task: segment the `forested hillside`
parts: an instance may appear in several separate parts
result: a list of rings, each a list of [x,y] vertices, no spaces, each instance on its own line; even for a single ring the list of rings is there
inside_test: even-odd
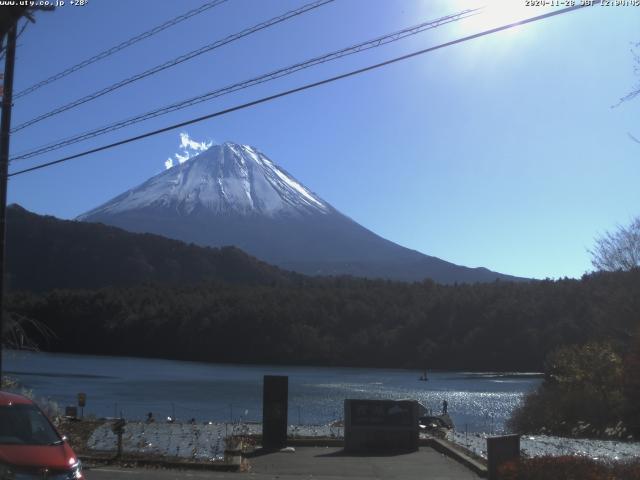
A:
[[[12,314],[38,320],[54,333],[47,339],[39,338],[38,332],[32,332],[44,349],[70,352],[144,356],[222,362],[241,362],[458,369],[543,370],[545,355],[562,345],[581,344],[593,339],[609,339],[622,350],[640,323],[640,269],[627,272],[599,273],[572,280],[444,286],[428,281],[412,284],[349,278],[303,279],[296,283],[272,285],[239,285],[212,283],[183,287],[153,285],[95,290],[57,290],[42,294],[14,293],[8,299],[8,309]]]
[[[262,262],[234,247],[214,248],[201,247],[149,234],[136,234],[105,225],[61,220],[54,217],[36,215],[16,205],[10,205],[7,211],[7,260],[8,286],[10,290],[47,291],[56,288],[99,288],[109,286],[130,286],[150,282],[172,285],[185,285],[206,281],[222,281],[230,283],[261,284],[287,283],[299,277]]]

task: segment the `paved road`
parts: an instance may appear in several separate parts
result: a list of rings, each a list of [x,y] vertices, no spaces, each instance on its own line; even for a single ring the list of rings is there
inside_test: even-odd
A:
[[[343,454],[341,448],[311,447],[297,447],[295,453],[273,453],[249,458],[251,468],[248,473],[212,472],[136,469],[97,468],[86,471],[87,480],[153,480],[204,479],[265,480],[269,479],[288,480],[309,479],[334,480],[345,480],[397,479],[410,480],[427,478],[431,480],[456,480],[479,479],[477,475],[453,460],[429,448],[425,447],[414,453],[388,456],[352,456]]]

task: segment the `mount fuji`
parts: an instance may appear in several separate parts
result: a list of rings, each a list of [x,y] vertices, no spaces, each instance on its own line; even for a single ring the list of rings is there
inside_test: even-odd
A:
[[[516,280],[520,279],[481,268],[470,268],[453,264],[398,245],[375,234],[341,213],[254,147],[227,142],[210,148],[185,162],[174,166],[151,178],[142,184],[79,216],[77,220],[108,224],[134,232],[146,232],[205,246],[233,245],[267,262],[302,273],[316,275],[347,275],[415,281],[430,278],[440,283],[493,281],[497,279]]]

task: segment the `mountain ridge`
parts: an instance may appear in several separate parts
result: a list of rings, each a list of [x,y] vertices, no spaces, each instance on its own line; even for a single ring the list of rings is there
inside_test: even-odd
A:
[[[227,142],[210,148],[193,159],[172,167],[150,178],[141,184],[117,196],[104,204],[78,216],[76,220],[83,220],[102,213],[117,213],[135,208],[155,206],[159,205],[177,207],[181,213],[190,214],[199,207],[216,212],[232,212],[243,215],[254,213],[270,216],[281,214],[319,213],[326,214],[334,209],[298,182],[284,169],[276,165],[254,147]]]
[[[254,147],[227,142],[212,147],[200,154],[153,177],[107,202],[77,217],[81,221],[105,223],[138,233],[152,233],[204,246],[234,245],[253,256],[280,267],[310,275],[349,275],[405,281],[420,281],[427,278],[443,283],[468,283],[493,281],[497,279],[517,281],[522,279],[481,268],[465,267],[400,246],[376,234],[339,211]]]
[[[113,226],[59,219],[55,217],[35,214],[16,204],[7,207],[7,276],[9,289],[42,292],[54,289],[92,289],[113,286],[124,287],[150,283],[181,286],[199,284],[205,282],[221,282],[230,284],[261,285],[293,284],[303,277],[267,264],[234,247],[213,248],[194,245],[152,234],[131,233]]]

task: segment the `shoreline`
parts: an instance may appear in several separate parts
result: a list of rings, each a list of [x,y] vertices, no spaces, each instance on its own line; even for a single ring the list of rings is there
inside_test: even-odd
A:
[[[167,457],[186,458],[202,461],[216,461],[224,458],[225,438],[232,437],[244,437],[250,443],[262,435],[262,423],[246,423],[210,422],[205,424],[128,422],[123,437],[123,449],[125,453]],[[525,457],[552,456],[581,456],[597,460],[624,461],[640,458],[640,442],[611,440],[579,439],[541,435],[521,435],[521,451]],[[344,441],[344,428],[339,425],[288,425],[288,437],[292,440],[298,439]],[[117,440],[107,419],[93,424],[94,428],[90,435],[85,435],[86,443],[79,450],[86,454],[114,451]],[[468,451],[475,456],[486,459],[486,433],[464,433],[451,431],[445,436],[446,440]],[[65,431],[71,424],[71,429],[82,427],[83,421],[65,422],[59,427],[62,433],[69,434]],[[421,434],[421,438],[426,439],[429,435]]]
[[[350,365],[289,364],[285,363],[248,363],[194,360],[179,358],[109,354],[72,352],[64,351],[36,350],[27,350],[3,349],[2,355],[14,354],[19,355],[23,353],[30,354],[48,354],[91,357],[98,359],[129,359],[136,360],[143,359],[148,360],[189,363],[205,365],[218,365],[226,367],[272,368],[276,369],[289,368],[293,369],[304,368],[327,368],[350,369],[373,369],[385,371],[406,372],[415,372],[419,377],[424,371],[424,367],[407,368],[397,367]],[[506,370],[494,369],[481,369],[475,370],[468,368],[431,368],[427,371],[434,373],[458,373],[479,376],[485,375],[490,376],[515,376],[525,378],[544,378],[544,372],[536,372],[529,369],[521,371],[510,369]],[[25,372],[13,371],[5,373],[16,375],[25,374]]]

